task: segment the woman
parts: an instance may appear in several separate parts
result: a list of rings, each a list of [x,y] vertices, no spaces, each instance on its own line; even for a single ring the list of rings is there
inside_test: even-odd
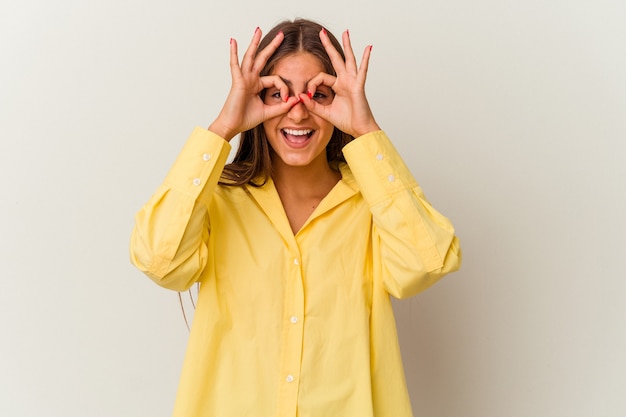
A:
[[[403,161],[374,119],[363,90],[371,48],[367,47],[358,66],[346,31],[342,34],[343,51],[337,40],[318,24],[305,20],[279,23],[262,41],[258,27],[240,65],[236,40],[230,42],[231,89],[223,108],[208,130],[196,127],[161,187],[137,215],[130,248],[133,263],[161,286],[181,291],[200,281],[199,296],[175,408],[174,416],[402,417],[411,415],[389,294],[399,299],[412,296],[460,266],[461,254],[451,223],[430,206]],[[241,132],[241,144],[233,163],[225,166],[230,140]]]

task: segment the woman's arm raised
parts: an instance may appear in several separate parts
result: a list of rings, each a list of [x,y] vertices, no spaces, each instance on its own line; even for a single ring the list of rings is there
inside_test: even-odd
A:
[[[288,88],[279,77],[260,77],[261,68],[283,40],[283,34],[279,33],[266,48],[257,53],[262,31],[257,29],[240,65],[238,61],[236,40],[231,40],[230,47],[231,89],[221,112],[209,130],[198,128],[193,132],[164,181],[152,197],[137,214],[131,240],[131,261],[157,283],[167,288],[180,291],[187,289],[201,277],[207,262],[210,221],[207,210],[229,153],[230,147],[223,139],[228,141],[237,134],[261,123],[265,120],[287,111],[299,100],[295,97],[289,97]],[[266,106],[259,97],[259,91],[272,86],[278,87],[285,102],[275,106]]]
[[[163,183],[135,216],[135,226],[132,233],[130,247],[131,262],[158,284],[166,288],[179,291],[185,290],[202,277],[202,273],[207,264],[208,242],[210,230],[210,220],[208,214],[208,208],[230,150],[230,145],[217,135],[202,128],[196,128],[193,132],[170,170]]]

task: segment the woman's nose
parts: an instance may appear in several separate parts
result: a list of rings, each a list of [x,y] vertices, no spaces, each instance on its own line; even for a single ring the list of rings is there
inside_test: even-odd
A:
[[[287,116],[295,122],[299,122],[306,119],[309,115],[308,111],[305,106],[302,102],[299,102],[293,106],[289,111]]]

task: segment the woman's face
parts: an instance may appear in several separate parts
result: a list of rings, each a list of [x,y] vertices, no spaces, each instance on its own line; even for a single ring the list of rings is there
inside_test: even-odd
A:
[[[330,140],[334,129],[333,125],[324,119],[309,112],[302,103],[298,103],[287,113],[268,120],[263,125],[268,140],[275,153],[273,163],[296,167],[306,167],[318,165],[328,166],[325,149]],[[326,72],[320,61],[310,53],[303,52],[281,58],[275,65],[270,75],[276,75],[282,78],[288,86],[290,95],[307,94],[307,85],[310,80],[319,73]],[[333,92],[329,86],[320,86],[317,91],[313,92],[313,97],[318,103],[326,105],[331,103],[333,99]],[[275,88],[268,88],[264,100],[269,105],[281,103],[280,91]]]

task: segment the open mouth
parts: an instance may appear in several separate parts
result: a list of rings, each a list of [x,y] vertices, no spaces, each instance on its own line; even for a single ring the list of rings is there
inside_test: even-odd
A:
[[[315,130],[309,129],[290,129],[284,128],[286,129],[281,129],[282,136],[289,144],[296,145],[303,145],[313,134]]]

